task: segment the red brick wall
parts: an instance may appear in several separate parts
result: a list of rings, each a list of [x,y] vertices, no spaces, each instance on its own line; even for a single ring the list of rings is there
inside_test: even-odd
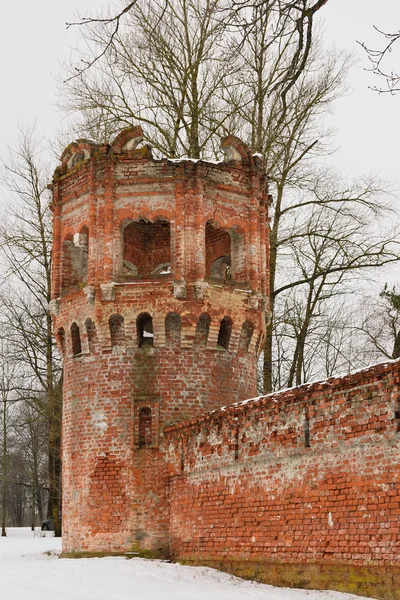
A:
[[[387,569],[397,568],[400,576],[400,444],[398,406],[400,394],[400,363],[396,362],[370,368],[352,375],[303,386],[233,406],[167,429],[167,447],[170,469],[171,552],[174,559],[231,567],[249,561],[247,576],[252,575],[250,564],[266,565],[263,581],[298,585],[301,578],[291,582],[284,578],[285,565],[280,577],[268,577],[268,565],[283,563],[303,566],[303,587],[323,587],[314,571],[307,585],[306,566],[332,567],[359,566],[352,579],[359,587],[340,587],[340,573],[330,574],[332,588],[372,592],[361,585],[378,580],[378,570],[382,587],[389,576]],[[381,597],[394,598],[393,592],[380,590]],[[309,441],[305,433],[306,422],[309,428]],[[371,572],[362,571],[361,566],[371,568]],[[347,583],[342,573],[342,584]]]

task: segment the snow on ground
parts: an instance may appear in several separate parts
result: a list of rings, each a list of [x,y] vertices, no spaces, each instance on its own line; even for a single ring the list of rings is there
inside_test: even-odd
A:
[[[7,538],[0,537],[0,600],[160,600],[243,600],[347,600],[361,598],[353,595],[327,591],[311,591],[279,588],[242,580],[216,570],[202,567],[187,567],[160,561],[135,558],[128,560],[124,558],[58,559],[62,540],[50,537],[35,537],[28,528],[7,528]]]

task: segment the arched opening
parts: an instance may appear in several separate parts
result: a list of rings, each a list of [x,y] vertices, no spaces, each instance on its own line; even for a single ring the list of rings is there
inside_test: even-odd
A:
[[[136,324],[137,324],[137,338],[139,347],[151,347],[154,345],[153,322],[152,317],[147,313],[143,313],[138,316]]]
[[[206,256],[206,275],[217,279],[228,280],[231,278],[231,240],[228,232],[220,228],[215,227],[208,221],[205,228]]]
[[[203,313],[199,318],[196,328],[194,344],[195,346],[206,347],[207,345],[208,339],[211,320],[210,315]]]
[[[247,353],[250,345],[254,330],[254,326],[251,322],[247,321],[242,325],[242,327],[239,342],[239,351]]]
[[[179,315],[175,313],[170,313],[166,316],[165,323],[165,328],[166,342],[167,346],[176,347],[180,347],[181,339],[181,319]]]
[[[109,319],[109,323],[111,342],[111,347],[125,346],[124,318],[120,315],[112,315]]]
[[[91,353],[93,352],[96,338],[96,330],[94,322],[89,318],[87,318],[85,322],[86,332],[88,343],[89,352]]]
[[[80,332],[78,325],[74,322],[71,326],[71,332],[72,352],[73,356],[80,355],[82,351],[81,343]]]
[[[71,234],[65,238],[62,251],[62,293],[84,286],[88,278],[88,228],[85,226],[81,228],[80,232],[73,235]]]
[[[140,219],[125,226],[123,233],[123,266],[122,273],[126,276],[135,276],[139,277],[152,276],[158,277],[168,275],[171,269],[171,252],[170,223],[166,220],[158,219],[153,223],[144,219]]]
[[[56,337],[57,339],[58,346],[63,356],[65,352],[65,332],[64,328],[60,327],[62,328],[58,328]]]
[[[139,448],[148,447],[152,446],[153,439],[152,430],[152,412],[150,407],[142,407],[139,411]]]
[[[225,316],[220,323],[220,327],[218,337],[217,345],[222,349],[228,350],[232,331],[232,321],[229,317]]]
[[[205,229],[206,259],[206,276],[225,282],[233,281],[238,282],[245,282],[246,278],[244,236],[233,228],[228,231],[213,225],[211,222],[207,222]]]

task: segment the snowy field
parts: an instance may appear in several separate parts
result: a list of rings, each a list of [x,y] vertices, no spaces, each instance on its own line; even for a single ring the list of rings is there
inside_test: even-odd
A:
[[[360,597],[349,594],[325,591],[308,591],[273,587],[242,580],[216,570],[200,567],[190,567],[136,558],[128,560],[124,558],[58,559],[62,540],[50,537],[35,537],[28,528],[7,528],[7,538],[0,537],[0,600],[160,600],[181,600],[353,600]]]

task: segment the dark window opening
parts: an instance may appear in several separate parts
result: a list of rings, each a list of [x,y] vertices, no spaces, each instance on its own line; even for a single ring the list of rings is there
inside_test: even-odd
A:
[[[194,345],[202,347],[206,347],[207,345],[210,327],[211,319],[209,315],[204,312],[200,317],[197,323],[195,337]]]
[[[61,353],[64,354],[65,350],[65,332],[64,328],[59,328],[57,332],[57,340]]]
[[[219,347],[228,350],[232,331],[232,320],[228,317],[225,316],[220,322],[220,326],[217,343]]]
[[[152,446],[152,415],[150,407],[144,407],[139,410],[139,448]]]
[[[168,221],[164,220],[158,220],[154,223],[142,219],[138,221],[130,223],[124,228],[123,235],[123,274],[126,276],[162,276],[169,275],[171,271],[171,250],[170,225]]]
[[[143,313],[137,317],[137,331],[138,347],[151,347],[154,345],[153,322],[152,317],[147,313]]]
[[[181,319],[179,315],[175,313],[170,313],[166,316],[165,323],[166,345],[174,347],[180,347],[181,339]]]
[[[74,322],[71,327],[71,334],[72,348],[72,352],[73,356],[80,355],[82,351],[81,343],[80,332],[78,325]]]
[[[397,427],[396,429],[399,433],[400,431],[400,401],[398,401],[397,406],[394,412],[395,419],[397,424]]]
[[[112,315],[109,319],[109,324],[111,340],[111,346],[114,347],[124,346],[125,342],[124,319],[121,315]]]
[[[310,423],[307,411],[306,414],[304,421],[304,446],[306,447],[310,447]]]

